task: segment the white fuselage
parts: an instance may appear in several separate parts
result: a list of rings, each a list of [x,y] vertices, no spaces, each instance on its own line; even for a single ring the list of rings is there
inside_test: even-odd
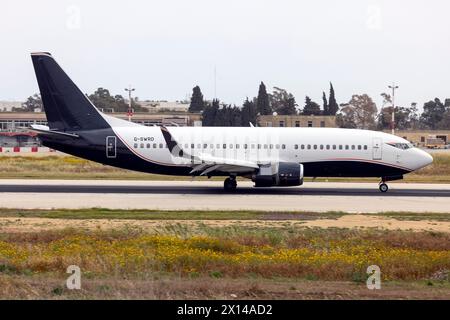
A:
[[[431,163],[433,158],[427,153],[411,146],[409,142],[402,138],[382,132],[365,130],[329,128],[285,128],[263,127],[169,127],[170,132],[176,142],[183,151],[193,156],[209,155],[214,157],[249,161],[261,164],[276,162],[312,163],[331,162],[360,162],[375,163],[391,167],[400,168],[408,172],[417,170]],[[159,127],[148,127],[135,124],[107,116],[106,118],[118,138],[135,154],[146,161],[166,166],[187,166],[191,165],[191,159],[178,156],[170,152]],[[396,147],[396,144],[409,147],[402,148]]]

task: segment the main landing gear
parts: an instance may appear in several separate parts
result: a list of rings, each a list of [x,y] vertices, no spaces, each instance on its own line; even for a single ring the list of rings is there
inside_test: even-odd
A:
[[[379,189],[382,193],[386,193],[389,189],[388,185],[383,181],[382,182],[381,181],[379,185]]]
[[[236,190],[237,186],[236,177],[235,177],[232,176],[226,179],[225,178],[224,185],[224,190],[228,192],[234,192]]]

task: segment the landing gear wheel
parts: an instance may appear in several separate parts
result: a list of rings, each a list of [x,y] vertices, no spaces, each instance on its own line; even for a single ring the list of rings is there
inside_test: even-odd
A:
[[[386,183],[382,183],[379,185],[379,189],[382,193],[386,193],[389,189],[388,185]]]
[[[236,190],[237,187],[237,183],[235,178],[230,178],[232,177],[225,179],[224,184],[224,190],[228,192],[232,192]]]

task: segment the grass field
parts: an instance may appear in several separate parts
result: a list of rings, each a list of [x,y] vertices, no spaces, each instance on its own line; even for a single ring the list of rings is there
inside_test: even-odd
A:
[[[29,157],[0,155],[0,178],[25,178],[38,179],[42,178],[49,179],[124,179],[147,180],[189,180],[191,177],[176,177],[150,174],[146,174],[119,169],[103,165],[89,161],[69,156],[27,156]],[[433,153],[434,163],[430,166],[419,171],[405,176],[405,182],[449,183],[450,183],[450,153]],[[342,179],[330,178],[329,181],[379,181],[376,179]],[[201,177],[200,180],[208,178]],[[325,179],[318,179],[319,182]],[[306,179],[307,182],[312,179]]]
[[[335,211],[337,212],[284,212],[280,211],[274,212],[262,211],[217,211],[211,210],[207,211],[179,210],[174,211],[154,210],[120,210],[100,208],[80,209],[75,210],[71,209],[55,209],[49,210],[35,209],[31,210],[19,209],[10,209],[0,208],[0,218],[4,217],[11,218],[39,218],[85,220],[93,219],[98,220],[111,220],[115,219],[126,220],[165,220],[169,221],[192,220],[198,221],[219,220],[223,221],[230,220],[241,220],[239,221],[254,220],[283,221],[305,221],[321,219],[337,219],[350,213]],[[450,213],[437,213],[391,212],[384,212],[373,214],[365,214],[365,216],[387,217],[401,221],[421,221],[425,220],[434,221],[443,221],[450,222]]]
[[[10,218],[16,228],[14,232],[0,224],[0,298],[45,298],[56,299],[79,298],[156,298],[160,299],[187,298],[206,298],[210,299],[235,297],[242,299],[265,298],[322,298],[331,299],[352,298],[417,298],[450,299],[450,232],[404,231],[391,231],[382,229],[310,228],[302,226],[301,222],[313,219],[337,219],[347,213],[301,213],[295,214],[248,212],[233,213],[221,212],[195,212],[117,211],[91,209],[74,211],[64,210],[42,211],[0,210],[0,217]],[[120,228],[105,229],[101,222],[120,218],[139,221],[154,219],[166,222],[149,228],[126,223]],[[66,268],[70,265],[78,265],[82,271],[82,289],[73,291],[65,288]],[[366,268],[371,265],[379,265],[382,273],[382,290],[371,291],[366,288]],[[44,222],[48,219],[74,221],[84,220],[93,222],[90,228],[66,228],[55,230]],[[385,213],[403,219],[430,219],[431,213],[422,218],[418,213],[411,218],[401,213]],[[27,226],[20,229],[20,221],[33,218],[38,232]],[[198,222],[194,229],[190,223],[194,219]],[[207,224],[208,219],[215,219],[213,223]],[[251,224],[243,223],[250,218]]]

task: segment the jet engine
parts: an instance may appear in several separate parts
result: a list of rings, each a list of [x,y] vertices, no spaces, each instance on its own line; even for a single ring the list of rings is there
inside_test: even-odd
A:
[[[278,186],[283,187],[294,186],[298,186],[303,184],[304,173],[304,169],[302,164],[297,163],[285,162],[281,162],[279,163],[273,163],[261,165],[258,172],[252,177],[253,182],[255,182],[255,187],[267,187]]]

